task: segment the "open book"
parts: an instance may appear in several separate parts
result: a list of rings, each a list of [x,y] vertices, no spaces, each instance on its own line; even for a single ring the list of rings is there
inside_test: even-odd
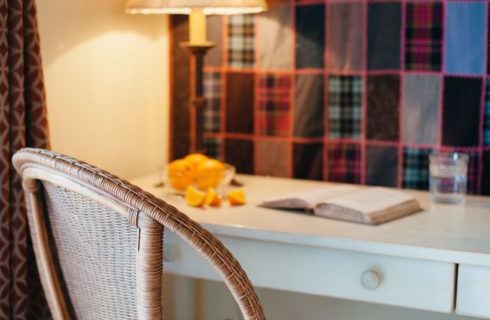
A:
[[[260,206],[269,208],[286,209],[299,209],[310,210],[316,215],[324,217],[360,223],[375,225],[405,216],[422,210],[421,206],[414,197],[400,191],[391,189],[377,187],[369,188],[361,188],[350,186],[337,186],[318,189],[295,193],[262,202]]]

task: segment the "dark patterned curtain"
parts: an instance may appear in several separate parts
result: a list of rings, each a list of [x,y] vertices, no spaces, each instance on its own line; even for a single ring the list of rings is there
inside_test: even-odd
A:
[[[42,296],[34,260],[30,248],[27,222],[21,183],[11,163],[11,157],[20,148],[28,146],[44,148],[49,146],[46,113],[46,105],[35,2],[34,0],[0,0],[0,145],[2,149],[0,158],[0,319],[39,319],[46,318],[48,314],[47,307]]]

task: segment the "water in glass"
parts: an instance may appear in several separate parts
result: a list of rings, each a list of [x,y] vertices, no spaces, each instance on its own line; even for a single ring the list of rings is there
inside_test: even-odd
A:
[[[437,202],[450,203],[460,203],[464,202],[467,182],[467,170],[468,156],[460,153],[442,153],[430,155],[430,188],[432,199]]]

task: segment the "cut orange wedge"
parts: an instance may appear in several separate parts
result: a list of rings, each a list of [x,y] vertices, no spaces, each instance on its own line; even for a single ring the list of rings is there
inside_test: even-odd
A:
[[[221,196],[213,189],[209,189],[206,194],[205,200],[205,204],[210,206],[214,206],[216,207],[221,205]]]
[[[229,191],[227,194],[227,199],[230,205],[242,205],[246,203],[245,192],[242,190],[232,190],[234,191]]]
[[[207,194],[199,190],[193,186],[188,186],[185,193],[185,199],[188,205],[196,207],[200,207],[200,206],[204,205],[205,199]]]

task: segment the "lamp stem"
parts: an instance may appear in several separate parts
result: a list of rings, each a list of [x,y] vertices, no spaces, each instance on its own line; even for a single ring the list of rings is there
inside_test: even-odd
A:
[[[205,52],[193,52],[194,76],[194,94],[192,98],[192,107],[191,113],[194,124],[190,127],[194,130],[194,136],[192,150],[194,152],[203,152],[204,148],[204,109],[206,106],[206,99],[204,96],[203,73],[203,63]]]
[[[189,41],[180,45],[189,49],[192,55],[191,66],[191,102],[190,118],[191,140],[190,146],[191,152],[204,152],[204,109],[206,105],[206,100],[204,96],[203,71],[204,65],[204,57],[209,49],[214,48],[214,43],[206,41],[206,18],[202,9],[193,9],[190,14],[189,19]]]
[[[190,105],[191,103],[190,116],[190,123],[191,135],[190,152],[204,152],[204,109],[206,105],[206,99],[204,96],[204,81],[203,76],[204,58],[208,50],[212,48],[214,44],[209,42],[206,44],[198,45],[194,45],[190,43],[182,43],[181,45],[189,49],[191,53],[191,92]]]

